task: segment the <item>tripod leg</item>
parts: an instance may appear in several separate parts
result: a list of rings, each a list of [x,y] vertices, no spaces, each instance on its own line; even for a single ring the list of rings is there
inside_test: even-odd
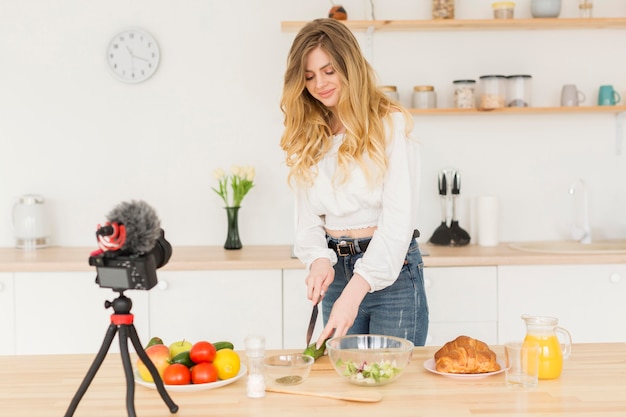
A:
[[[132,367],[129,354],[127,340],[129,336],[128,327],[127,325],[120,325],[119,336],[120,352],[126,379],[126,404],[128,415],[130,417],[136,417],[136,414],[134,404],[134,390],[135,388]]]
[[[160,395],[170,410],[171,413],[176,413],[179,408],[173,401],[164,387],[163,382],[156,368],[145,352],[142,346],[135,328],[134,325],[129,325],[127,329],[131,341],[138,355],[150,372],[153,378],[156,387]]]
[[[108,351],[118,329],[116,325],[111,324],[108,329],[100,349],[86,375],[74,396],[65,414],[65,417],[72,417],[80,401],[84,395],[102,363]]]

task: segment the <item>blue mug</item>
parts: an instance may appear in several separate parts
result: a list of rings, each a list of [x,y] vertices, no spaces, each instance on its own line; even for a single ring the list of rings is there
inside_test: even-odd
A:
[[[601,106],[615,105],[621,101],[621,97],[618,92],[614,90],[613,86],[609,85],[602,85],[599,90],[598,99],[598,105]]]

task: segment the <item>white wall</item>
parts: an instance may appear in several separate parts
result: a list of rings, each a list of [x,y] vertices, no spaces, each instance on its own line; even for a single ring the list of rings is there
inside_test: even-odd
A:
[[[286,170],[278,143],[282,129],[282,115],[278,107],[287,52],[295,33],[280,31],[281,20],[308,20],[326,15],[331,3],[323,1],[251,0],[119,0],[79,2],[68,0],[0,1],[0,246],[13,246],[11,211],[14,201],[23,193],[40,193],[46,197],[53,217],[53,245],[95,246],[94,229],[112,207],[125,200],[144,199],[158,210],[168,240],[175,245],[222,245],[225,237],[225,216],[220,199],[212,192],[214,168],[249,163],[257,168],[256,185],[244,201],[239,225],[243,244],[291,244],[293,203],[285,182]],[[462,174],[461,225],[471,230],[470,203],[476,195],[488,193],[501,197],[502,241],[568,238],[569,184],[579,177],[588,181],[591,197],[592,224],[596,237],[626,237],[626,149],[617,155],[615,115],[447,116],[416,117],[415,133],[424,147],[421,215],[424,242],[439,223],[439,202],[436,190],[436,174],[443,167],[456,166]],[[600,84],[613,84],[626,99],[626,30],[581,30],[436,32],[377,32],[369,43],[364,33],[356,34],[384,84],[397,84],[403,102],[408,105],[413,85],[434,84],[440,105],[450,106],[451,80],[496,73],[533,75],[534,106],[557,106],[562,83],[576,83],[587,95],[586,105],[594,101]],[[163,61],[154,77],[140,85],[126,85],[111,77],[103,57],[109,40],[117,31],[134,26],[150,31],[160,43]],[[376,0],[376,19],[429,19],[431,0]],[[457,18],[491,18],[491,0],[457,0]],[[626,4],[620,0],[601,0],[594,3],[596,17],[626,17]],[[343,1],[352,19],[362,19],[369,15],[369,0]],[[561,17],[577,17],[577,0],[565,0]],[[517,0],[516,17],[530,17],[528,0]]]

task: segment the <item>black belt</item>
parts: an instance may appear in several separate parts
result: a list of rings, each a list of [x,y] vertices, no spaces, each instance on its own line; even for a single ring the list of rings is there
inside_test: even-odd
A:
[[[347,240],[341,240],[336,243],[332,241],[328,241],[328,247],[336,251],[339,256],[347,256],[365,252],[371,240],[372,239],[368,239],[364,241],[359,241],[359,239]],[[415,229],[413,233],[412,239],[417,239],[420,235],[419,230]],[[355,248],[355,244],[360,249],[358,252]]]

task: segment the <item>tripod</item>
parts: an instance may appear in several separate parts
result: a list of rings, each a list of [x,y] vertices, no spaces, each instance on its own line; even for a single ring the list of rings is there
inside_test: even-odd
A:
[[[172,413],[176,413],[178,408],[165,389],[163,382],[156,368],[144,350],[142,346],[133,323],[133,316],[130,312],[133,302],[123,294],[123,290],[119,290],[119,297],[111,301],[105,301],[105,308],[113,307],[114,312],[111,316],[111,321],[100,349],[79,388],[72,400],[66,412],[64,417],[72,417],[79,403],[99,369],[118,330],[119,334],[120,351],[126,378],[126,406],[129,417],[136,417],[134,402],[134,384],[133,373],[128,348],[128,337],[131,340],[136,352],[147,368],[152,376],[158,392]]]

